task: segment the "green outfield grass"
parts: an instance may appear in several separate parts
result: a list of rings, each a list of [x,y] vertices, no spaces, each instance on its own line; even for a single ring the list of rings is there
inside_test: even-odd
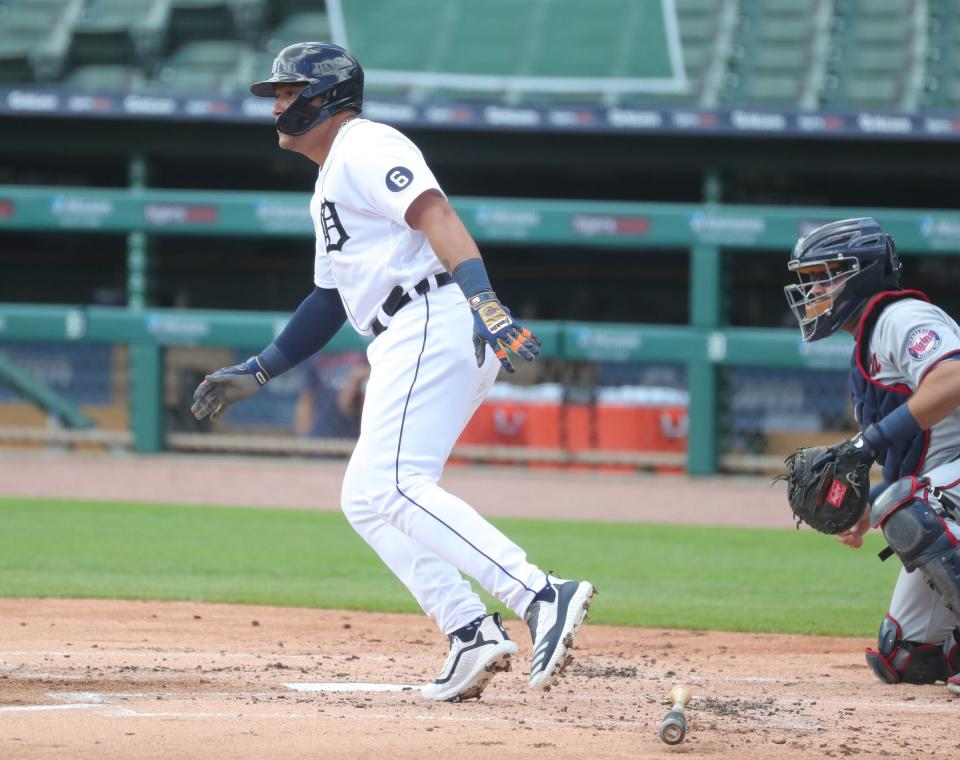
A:
[[[399,612],[419,612],[410,595],[354,532],[341,513],[37,500],[0,499],[0,596],[34,596],[188,600]],[[881,536],[870,535],[865,547],[855,552],[807,529],[801,531],[504,519],[494,523],[527,550],[532,561],[565,577],[589,577],[601,591],[590,614],[593,622],[619,625],[864,636],[874,636],[886,606],[900,564],[895,559],[881,564],[875,554],[883,546]]]

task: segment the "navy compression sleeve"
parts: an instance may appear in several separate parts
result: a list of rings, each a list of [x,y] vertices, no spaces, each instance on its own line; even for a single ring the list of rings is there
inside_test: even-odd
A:
[[[337,289],[316,288],[304,299],[278,337],[258,355],[257,359],[271,378],[281,374],[323,348],[346,321],[346,315]]]

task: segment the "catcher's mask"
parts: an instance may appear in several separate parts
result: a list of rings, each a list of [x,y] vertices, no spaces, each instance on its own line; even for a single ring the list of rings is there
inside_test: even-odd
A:
[[[787,268],[798,275],[799,283],[786,286],[784,290],[789,306],[798,320],[804,341],[813,341],[829,336],[842,326],[876,293],[899,288],[901,266],[892,238],[886,235],[874,219],[868,217],[837,221],[812,230],[798,240],[791,254]]]
[[[262,97],[274,97],[276,86],[285,84],[306,85],[297,97],[277,119],[276,126],[279,131],[291,135],[302,135],[334,114],[347,109],[361,112],[363,99],[364,73],[358,61],[346,50],[336,45],[322,42],[306,42],[291,45],[283,49],[276,57],[270,77],[251,86],[252,94]],[[322,95],[322,100],[317,103],[312,102]]]

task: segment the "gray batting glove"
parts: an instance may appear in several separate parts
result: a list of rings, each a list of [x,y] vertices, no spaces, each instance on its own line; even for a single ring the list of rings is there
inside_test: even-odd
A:
[[[257,357],[251,357],[245,363],[219,369],[205,377],[194,393],[191,411],[198,421],[208,417],[213,420],[227,407],[253,395],[270,380],[270,376]]]

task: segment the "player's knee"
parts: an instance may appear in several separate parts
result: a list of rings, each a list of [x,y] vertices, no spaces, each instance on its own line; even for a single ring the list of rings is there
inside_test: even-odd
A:
[[[388,473],[374,472],[368,473],[362,485],[364,498],[372,510],[382,517],[387,518],[396,508],[400,495],[397,490],[397,483],[392,471]]]
[[[366,481],[363,475],[362,468],[354,467],[351,463],[348,467],[341,485],[340,502],[343,513],[352,524],[367,515],[371,510],[367,495]]]
[[[946,656],[941,643],[920,643],[902,639],[900,625],[888,614],[880,625],[877,649],[866,648],[866,661],[871,670],[885,683],[932,684],[938,681],[944,681],[960,669],[960,653],[955,645]]]
[[[410,514],[409,507],[420,505],[424,499],[424,489],[435,482],[423,474],[401,469],[399,472],[390,472],[388,477],[371,477],[365,484],[367,499],[371,506],[383,519],[403,529],[402,522],[405,516]]]
[[[873,527],[880,527],[889,545],[900,558],[907,570],[911,571],[925,564],[938,555],[948,551],[958,543],[949,530],[943,517],[928,504],[925,495],[925,482],[909,477],[898,480],[880,494],[874,502],[871,511],[870,522]]]
[[[920,569],[929,584],[941,597],[945,605],[956,614],[960,614],[960,548],[944,517],[933,509],[925,498],[924,483],[911,478],[904,478],[894,483],[875,500],[871,513],[871,525],[881,527],[888,544],[899,557],[908,571]]]

